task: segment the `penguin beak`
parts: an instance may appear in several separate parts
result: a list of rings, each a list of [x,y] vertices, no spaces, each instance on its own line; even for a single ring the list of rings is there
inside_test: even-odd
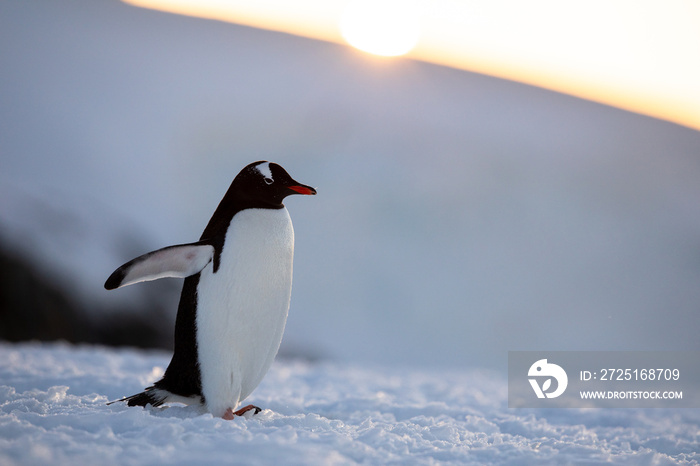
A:
[[[293,186],[289,186],[289,188],[299,194],[306,195],[315,195],[317,191],[313,188],[305,185],[291,185]]]

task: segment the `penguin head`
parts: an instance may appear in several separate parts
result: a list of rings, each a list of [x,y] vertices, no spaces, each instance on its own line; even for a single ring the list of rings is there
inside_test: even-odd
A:
[[[239,196],[258,201],[275,206],[281,205],[284,198],[292,194],[315,195],[317,190],[309,186],[304,185],[296,181],[288,174],[284,168],[277,164],[265,161],[258,161],[248,165],[238,174],[234,180]]]

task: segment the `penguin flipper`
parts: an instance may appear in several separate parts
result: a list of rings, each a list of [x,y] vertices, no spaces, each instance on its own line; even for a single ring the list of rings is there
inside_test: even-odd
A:
[[[115,270],[105,283],[105,289],[110,290],[140,282],[154,280],[167,277],[185,278],[200,272],[212,259],[214,255],[214,246],[201,241],[199,242],[166,247],[140,256],[128,262]]]

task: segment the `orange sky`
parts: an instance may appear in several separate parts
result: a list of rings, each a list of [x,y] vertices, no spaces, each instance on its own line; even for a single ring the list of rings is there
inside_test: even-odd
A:
[[[584,3],[561,0],[409,0],[402,1],[374,0],[374,4],[389,2],[401,19],[406,5],[419,12],[420,36],[415,47],[405,55],[411,58],[530,84],[670,121],[700,130],[700,2],[693,0],[588,0]],[[340,31],[341,18],[348,5],[358,0],[126,0],[130,4],[182,14],[219,20],[339,43],[347,43]],[[397,31],[387,35],[397,37]]]

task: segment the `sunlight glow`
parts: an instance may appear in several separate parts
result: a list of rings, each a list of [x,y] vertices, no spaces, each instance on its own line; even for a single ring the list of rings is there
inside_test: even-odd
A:
[[[700,3],[696,0],[590,0],[582,1],[539,0],[407,0],[403,2],[384,0],[300,0],[293,2],[282,0],[123,0],[134,5],[177,13],[225,21],[353,46],[375,54],[400,55],[415,59],[526,83],[670,121],[700,130]]]
[[[345,9],[340,21],[341,34],[349,44],[363,51],[382,56],[395,56],[404,55],[414,48],[420,38],[420,20],[419,11],[415,4],[410,2],[397,0],[362,0],[350,2]]]

